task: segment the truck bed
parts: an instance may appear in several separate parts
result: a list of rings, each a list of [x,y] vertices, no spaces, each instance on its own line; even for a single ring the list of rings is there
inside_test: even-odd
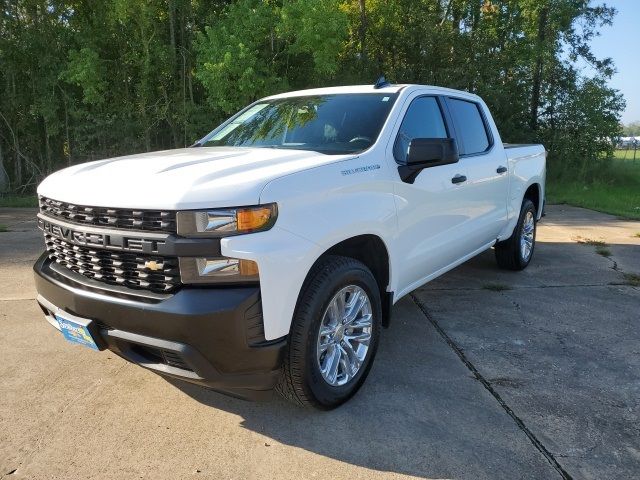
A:
[[[544,146],[540,144],[504,144],[505,152],[506,155],[509,160],[523,160],[526,158],[537,158],[543,162],[546,156],[546,152]]]
[[[503,145],[505,149],[510,149],[515,148],[526,147],[539,146],[542,144],[527,144],[521,143],[523,144],[504,143]]]

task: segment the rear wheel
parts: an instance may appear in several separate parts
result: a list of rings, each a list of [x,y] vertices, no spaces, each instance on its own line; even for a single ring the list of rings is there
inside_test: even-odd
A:
[[[380,294],[377,283],[369,269],[359,261],[347,257],[328,256],[319,263],[310,274],[301,294],[293,321],[283,364],[282,373],[277,389],[284,397],[298,404],[324,409],[334,408],[351,398],[362,385],[367,376],[377,349],[382,315]]]
[[[505,241],[499,242],[495,245],[495,254],[498,265],[502,268],[512,270],[522,270],[530,263],[535,247],[536,225],[536,208],[532,201],[524,198],[518,222],[511,237]]]

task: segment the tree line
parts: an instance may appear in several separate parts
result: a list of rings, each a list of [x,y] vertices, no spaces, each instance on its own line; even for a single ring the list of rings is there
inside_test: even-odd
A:
[[[595,58],[588,44],[601,27],[613,23],[615,9],[584,0],[101,0],[0,0],[0,172],[7,171],[12,192],[29,192],[49,172],[73,163],[136,152],[188,146],[231,114],[257,98],[281,91],[321,86],[372,83],[382,73],[393,82],[432,84],[471,91],[483,96],[492,110],[505,142],[544,142],[550,153],[550,169],[556,175],[568,170],[586,175],[612,155],[608,138],[619,134],[619,113],[625,104],[620,94],[606,85],[615,68],[610,59]]]

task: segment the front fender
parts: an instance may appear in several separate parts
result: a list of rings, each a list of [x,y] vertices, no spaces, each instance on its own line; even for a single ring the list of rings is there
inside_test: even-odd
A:
[[[385,243],[391,259],[395,258],[392,250],[393,238],[397,229],[396,211],[391,181],[383,163],[359,157],[347,161],[331,164],[282,177],[267,184],[261,194],[260,203],[276,202],[278,206],[278,218],[274,227],[268,232],[227,238],[222,241],[222,253],[226,256],[251,259],[257,262],[259,267],[266,339],[275,339],[289,333],[291,321],[302,285],[311,267],[321,255],[333,246],[349,238],[366,234],[376,235]],[[390,267],[390,283],[393,284],[394,265],[392,260]]]
[[[322,252],[322,248],[310,241],[281,228],[276,225],[270,230],[265,232],[226,238],[221,241],[221,251],[224,256],[253,260],[258,264],[264,328],[266,340],[273,340],[289,334],[291,321],[301,287],[310,268]]]

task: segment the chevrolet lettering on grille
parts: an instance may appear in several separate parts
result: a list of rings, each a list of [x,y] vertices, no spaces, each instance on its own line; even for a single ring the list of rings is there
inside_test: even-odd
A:
[[[52,222],[42,215],[38,215],[38,226],[44,232],[52,236],[66,241],[72,244],[89,247],[103,248],[116,250],[147,253],[158,253],[160,247],[167,242],[161,240],[136,237],[129,237],[124,235],[108,233],[99,233],[73,228],[68,225]]]

